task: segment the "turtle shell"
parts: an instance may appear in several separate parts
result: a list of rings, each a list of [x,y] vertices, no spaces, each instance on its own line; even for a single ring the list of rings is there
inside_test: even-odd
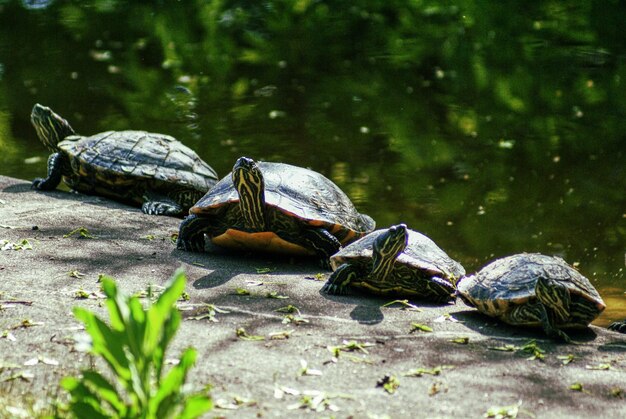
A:
[[[79,136],[69,136],[58,144],[59,149],[69,156],[73,172],[77,175],[72,179],[66,180],[70,186],[82,192],[88,192],[96,187],[108,187],[109,195],[120,195],[129,194],[131,189],[136,195],[141,193],[136,187],[142,180],[152,188],[161,191],[168,188],[180,188],[195,191],[201,196],[217,182],[217,173],[193,151],[171,136],[141,131],[109,131],[87,137]],[[142,196],[126,196],[137,202],[142,202]]]
[[[535,286],[539,277],[550,278],[557,281],[569,290],[571,299],[570,308],[570,317],[567,323],[558,325],[562,327],[585,326],[598,316],[604,310],[605,305],[601,297],[589,280],[560,258],[539,254],[530,254],[524,253],[495,260],[484,267],[477,274],[464,278],[458,285],[457,290],[462,299],[467,303],[485,314],[498,318],[510,324],[533,325],[541,325],[536,318],[527,318],[519,317],[514,320],[507,315],[515,308],[528,304],[534,304],[537,300],[535,293]]]
[[[374,221],[368,216],[360,214],[346,194],[329,179],[317,172],[304,168],[282,163],[266,162],[256,162],[263,175],[265,191],[264,195],[266,206],[308,225],[325,228],[343,244],[347,243],[372,230],[375,226]],[[229,213],[223,208],[239,203],[239,197],[232,180],[232,175],[230,174],[223,178],[203,197],[190,209],[190,213],[200,216],[219,216]],[[220,220],[234,225],[239,220]]]
[[[407,245],[403,252],[398,255],[394,264],[411,268],[415,273],[415,277],[427,278],[438,277],[450,281],[452,285],[465,274],[465,270],[461,264],[452,259],[432,240],[423,234],[407,228],[408,236]],[[345,247],[331,257],[331,266],[334,270],[346,262],[358,265],[371,265],[374,242],[379,235],[387,231],[386,229],[376,230]]]

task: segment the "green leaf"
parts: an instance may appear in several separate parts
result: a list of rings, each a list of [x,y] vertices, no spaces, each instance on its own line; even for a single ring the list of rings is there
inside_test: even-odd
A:
[[[430,327],[426,325],[417,323],[411,323],[411,330],[409,331],[410,333],[418,330],[424,332],[433,332],[433,329]]]
[[[557,356],[557,359],[561,360],[561,361],[563,365],[567,365],[574,361],[577,357],[576,356],[572,354],[567,354],[569,355],[561,355]]]
[[[78,418],[101,419],[110,419],[112,415],[101,412],[97,407],[92,404],[81,401],[76,401],[71,404],[70,409],[73,414]]]
[[[213,408],[213,404],[212,400],[208,397],[204,395],[194,395],[187,398],[185,402],[185,406],[179,416],[179,419],[194,419],[200,416]]]
[[[102,418],[106,418],[112,416],[103,407],[97,393],[94,393],[81,379],[81,381],[71,378],[62,379],[61,384],[64,388],[68,389],[72,397],[70,405],[71,411],[75,413],[77,417]]]
[[[589,370],[607,370],[611,369],[611,365],[607,363],[601,363],[597,365],[586,365],[585,368]]]
[[[290,304],[291,305],[289,305],[282,307],[279,308],[273,311],[284,313],[296,313],[300,314],[300,313],[299,309],[295,306]]]
[[[79,385],[80,381],[75,377],[65,377],[61,379],[60,384],[61,387],[69,392],[73,390]]]
[[[491,418],[503,419],[508,418],[516,418],[520,410],[521,401],[516,404],[511,405],[507,406],[495,406],[488,409],[484,416],[484,417]]]
[[[263,336],[254,335],[250,335],[246,332],[244,328],[237,328],[236,330],[236,334],[240,339],[250,341],[256,341],[265,340],[265,337]]]
[[[184,384],[188,370],[192,367],[195,362],[196,356],[196,351],[189,347],[182,355],[178,364],[171,368],[167,375],[161,382],[157,392],[150,401],[150,411],[155,412],[158,417],[171,417],[172,409],[176,407],[176,399],[180,393]]]
[[[139,298],[135,297],[119,296],[116,302],[119,306],[122,313],[128,316],[123,318],[124,326],[124,330],[126,337],[126,342],[131,353],[135,358],[139,359],[148,358],[154,347],[147,347],[146,342],[146,335],[155,332],[150,324]],[[157,333],[161,325],[158,325],[156,331]]]
[[[177,311],[173,311],[169,320],[164,324],[161,338],[159,344],[155,349],[153,353],[153,358],[156,370],[157,382],[160,382],[161,372],[162,374],[163,363],[165,355],[165,351],[179,327],[181,320],[181,314]]]
[[[80,307],[75,307],[73,311],[76,318],[84,323],[87,332],[90,336],[92,340],[92,352],[103,357],[119,378],[127,381],[131,379],[129,367],[129,363],[123,348],[123,340],[120,335],[112,330],[101,320],[92,313],[87,310]]]
[[[509,352],[513,352],[519,349],[517,346],[510,344],[506,344],[506,345],[495,347],[488,347],[488,349],[492,350]]]
[[[63,238],[68,238],[76,234],[79,234],[79,238],[86,239],[90,239],[94,238],[85,227],[80,227],[76,229],[64,235],[63,234]]]
[[[574,383],[569,387],[570,390],[582,392],[584,390],[582,384],[578,382]]]
[[[445,369],[452,369],[455,367],[448,365],[440,365],[431,369],[419,368],[413,369],[408,372],[401,374],[405,376],[420,377],[426,374],[435,376],[440,374]]]
[[[411,304],[408,300],[404,299],[406,300],[394,300],[390,302],[384,304],[380,307],[388,307],[394,305],[399,304],[403,306],[402,308],[406,310],[420,312],[424,311],[422,310],[413,304]]]
[[[169,344],[178,329],[181,321],[180,313],[173,307],[183,291],[186,284],[186,277],[182,269],[178,269],[172,278],[168,283],[165,290],[148,311],[148,316],[146,334],[144,341],[144,346],[147,352],[146,356],[152,355],[154,360],[157,371],[157,380],[161,379],[160,378],[165,349]]]
[[[385,375],[382,379],[378,380],[377,385],[377,387],[383,387],[383,388],[387,393],[392,394],[399,388],[400,384],[399,380],[395,376],[391,375]]]
[[[122,317],[122,313],[119,311],[118,306],[114,303],[117,296],[117,287],[113,279],[107,276],[103,276],[98,278],[101,283],[101,288],[107,298],[106,305],[109,313],[111,326],[114,330],[124,330],[124,322]]]
[[[118,393],[116,388],[99,373],[96,371],[90,370],[82,371],[83,381],[84,383],[93,387],[93,389],[103,401],[107,402],[113,410],[117,412],[119,416],[125,416],[127,409],[124,402]]]
[[[91,337],[91,352],[103,358],[114,374],[117,381],[122,387],[118,388],[95,370],[84,371],[82,378],[67,378],[62,381],[62,386],[71,393],[69,409],[76,417],[116,417],[121,418],[196,417],[213,407],[210,398],[201,395],[188,397],[183,391],[188,372],[195,362],[196,352],[191,347],[183,353],[178,364],[170,369],[165,377],[161,377],[166,350],[181,323],[181,316],[175,305],[186,284],[186,278],[182,270],[178,270],[155,302],[146,311],[137,296],[129,297],[120,291],[112,279],[102,278],[102,288],[107,297],[106,305],[110,315],[110,326],[90,311],[76,307],[74,311],[76,318],[84,323],[87,332]]]

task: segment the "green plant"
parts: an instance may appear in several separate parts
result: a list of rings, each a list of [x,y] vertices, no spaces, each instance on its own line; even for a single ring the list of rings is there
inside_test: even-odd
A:
[[[166,350],[181,323],[181,315],[174,306],[184,289],[186,281],[185,274],[179,269],[173,276],[160,296],[147,310],[143,308],[138,297],[123,294],[111,278],[103,277],[102,288],[107,297],[106,304],[110,319],[110,326],[90,311],[79,307],[74,307],[74,314],[84,325],[91,338],[91,353],[102,358],[110,368],[117,385],[108,380],[104,375],[93,369],[83,370],[81,377],[65,377],[60,385],[69,392],[71,397],[67,410],[70,416],[96,418],[195,418],[212,408],[212,401],[208,396],[201,394],[187,394],[183,389],[188,371],[195,362],[196,353],[193,348],[186,349],[177,363],[165,374],[163,369]]]

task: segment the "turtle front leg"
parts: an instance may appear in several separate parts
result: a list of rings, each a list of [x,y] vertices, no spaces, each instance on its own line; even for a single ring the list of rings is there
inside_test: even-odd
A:
[[[357,282],[361,276],[361,274],[355,266],[348,263],[344,263],[337,268],[330,276],[326,283],[322,288],[322,292],[332,295],[342,295],[349,294],[351,285],[353,282]]]
[[[540,314],[542,326],[546,334],[551,337],[560,339],[568,343],[572,341],[567,334],[557,328],[557,322],[565,323],[569,317],[570,295],[567,287],[557,281],[544,277],[539,277],[535,289],[535,293],[537,298],[541,304],[542,309]]]
[[[206,221],[200,218],[196,215],[189,215],[180,224],[177,242],[177,248],[181,250],[197,252],[202,252],[205,248],[205,241],[204,236],[207,224]]]
[[[626,334],[626,320],[621,320],[623,321],[618,321],[611,323],[608,327],[608,329],[619,333],[623,333]]]
[[[58,186],[62,178],[63,172],[63,167],[65,163],[66,156],[62,152],[57,152],[50,155],[48,161],[47,166],[48,176],[45,178],[38,178],[34,179],[31,185],[31,188],[41,190],[53,190]]]

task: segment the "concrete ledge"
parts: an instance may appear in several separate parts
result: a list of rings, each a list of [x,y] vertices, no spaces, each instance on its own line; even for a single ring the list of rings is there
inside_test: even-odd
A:
[[[459,301],[456,305],[436,306],[415,302],[421,311],[403,310],[399,306],[381,307],[389,301],[365,296],[331,297],[319,293],[323,282],[315,279],[320,270],[312,260],[234,255],[219,251],[203,254],[179,252],[169,237],[178,230],[179,219],[143,215],[139,210],[101,198],[60,192],[31,192],[29,182],[0,176],[0,239],[18,243],[27,238],[33,250],[0,250],[0,335],[7,330],[15,339],[0,337],[0,417],[7,415],[6,406],[32,405],[32,401],[57,397],[59,379],[89,365],[89,356],[73,350],[72,337],[78,326],[70,311],[76,304],[102,313],[101,299],[75,299],[76,289],[97,293],[99,273],[117,278],[120,287],[133,294],[146,290],[149,284],[162,285],[180,265],[187,271],[189,301],[180,304],[185,318],[169,356],[178,356],[184,347],[193,346],[198,350],[198,361],[189,378],[196,389],[212,383],[212,395],[221,407],[208,416],[234,417],[296,417],[304,412],[296,409],[306,391],[324,391],[331,406],[319,416],[364,417],[481,417],[491,407],[522,403],[520,409],[539,417],[626,417],[626,391],[626,337],[594,326],[571,334],[577,345],[556,344],[535,331],[508,327],[476,313]],[[528,360],[529,354],[489,349],[510,344],[520,346],[532,339],[546,352],[543,360]],[[327,347],[341,345],[344,340],[372,344],[363,351],[343,352],[335,361]],[[307,324],[283,323],[285,314],[275,310],[290,304],[298,308]],[[227,311],[216,315],[216,321],[192,320],[206,303]],[[376,384],[386,375],[395,375],[400,382],[395,394],[389,394]],[[430,369],[446,365],[439,375],[407,376],[402,374],[418,368]],[[265,336],[265,341],[247,341],[236,338],[236,328],[244,328],[249,334]],[[59,365],[38,364],[25,367],[24,362],[35,357],[57,360]],[[63,236],[80,227],[85,227],[93,239]],[[411,322],[432,326],[433,332],[411,331]],[[322,375],[302,375],[301,359]],[[575,360],[566,365],[557,357],[572,354]],[[21,372],[33,373],[26,379],[7,379]],[[289,333],[287,339],[270,339],[271,334]],[[584,392],[570,390],[573,383],[582,383]],[[251,295],[236,295],[237,288],[247,289]],[[438,321],[448,313],[457,321]],[[610,369],[588,369],[607,363]],[[269,292],[287,299],[267,298]],[[26,319],[36,325],[19,327]],[[458,338],[467,338],[466,344],[452,342]],[[236,398],[248,400],[238,406]],[[13,363],[20,368],[6,368]]]

